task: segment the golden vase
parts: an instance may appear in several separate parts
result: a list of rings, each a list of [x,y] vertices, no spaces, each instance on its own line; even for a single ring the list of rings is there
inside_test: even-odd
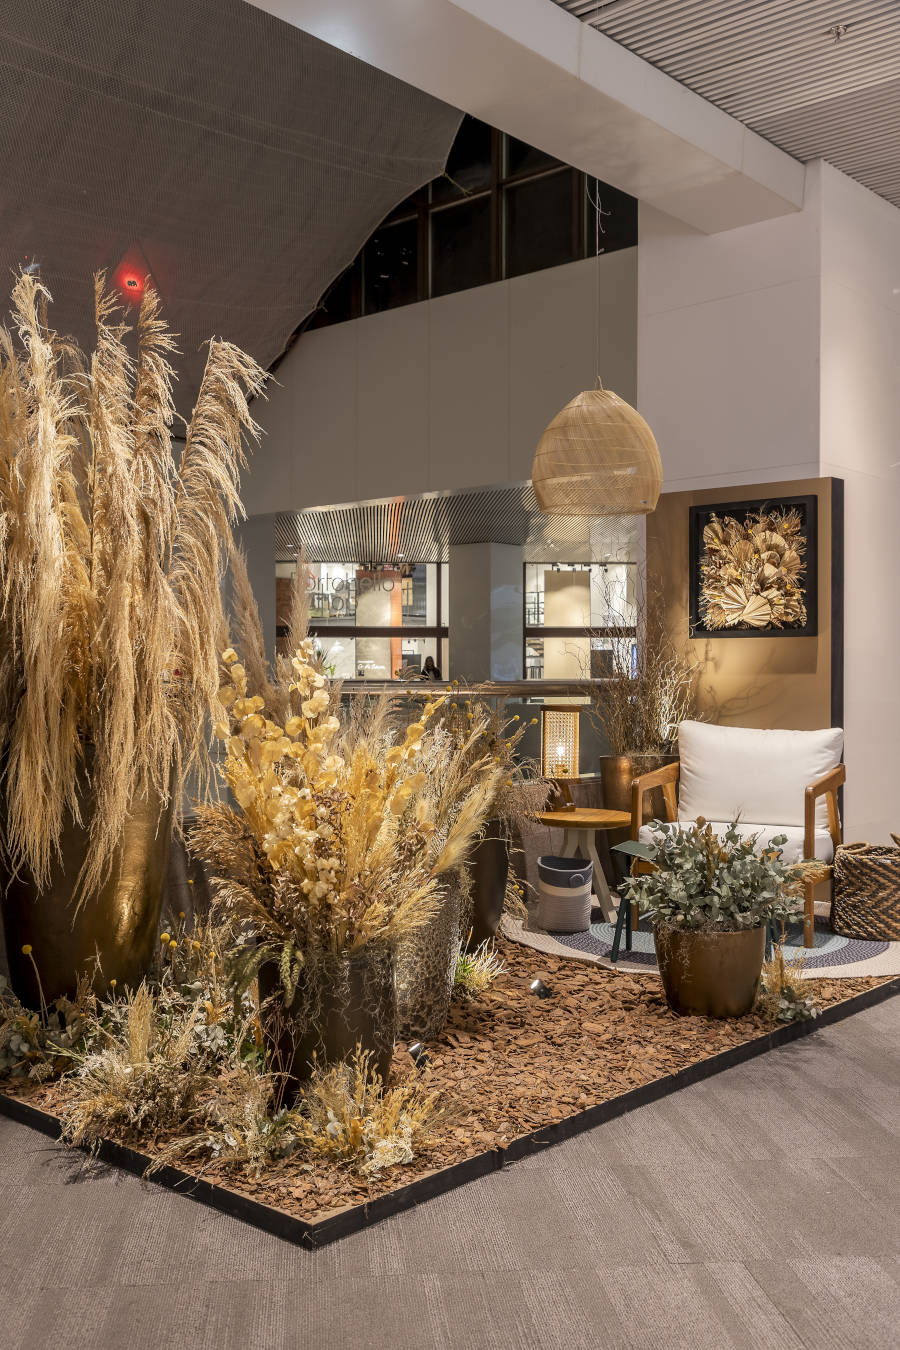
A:
[[[171,833],[172,799],[165,804],[157,793],[134,803],[104,884],[76,909],[73,895],[87,851],[94,803],[87,785],[80,794],[82,824],[69,817],[64,826],[59,854],[54,858],[48,884],[40,890],[26,867],[13,876],[0,872],[0,900],[12,990],[27,1007],[38,1008],[41,993],[48,1004],[61,997],[74,997],[79,977],[88,974],[97,992],[103,992],[114,978],[119,989],[137,986],[147,973],[153,959],[165,889]],[[32,947],[31,957],[22,952],[23,945]]]

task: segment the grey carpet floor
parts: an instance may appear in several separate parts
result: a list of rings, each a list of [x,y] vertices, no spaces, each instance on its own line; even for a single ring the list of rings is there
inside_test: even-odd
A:
[[[707,1081],[317,1253],[307,1253],[128,1175],[85,1163],[27,1129],[0,1119],[0,1346],[5,1350],[146,1350],[152,1347],[333,1350],[603,1350],[607,1347],[706,1350],[750,1347],[777,1350],[872,1350],[900,1345],[900,1002],[898,998],[783,1049]]]

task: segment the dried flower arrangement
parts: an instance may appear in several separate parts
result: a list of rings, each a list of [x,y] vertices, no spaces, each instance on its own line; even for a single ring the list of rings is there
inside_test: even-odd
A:
[[[683,720],[698,718],[698,664],[673,642],[661,605],[652,597],[650,581],[637,591],[634,617],[621,611],[610,594],[607,606],[611,623],[623,627],[633,626],[639,638],[636,664],[633,659],[633,636],[611,639],[611,669],[609,677],[587,687],[591,699],[587,712],[605,740],[611,755],[658,756],[668,753],[677,739],[677,728]]]
[[[326,679],[316,666],[312,641],[304,637],[291,661],[291,714],[282,724],[265,715],[265,696],[249,692],[247,673],[233,648],[224,653],[220,696],[228,713],[214,728],[226,748],[220,771],[237,805],[218,804],[201,807],[191,841],[192,850],[210,865],[219,909],[258,938],[257,960],[277,958],[288,1002],[302,968],[320,957],[358,951],[370,945],[392,945],[428,921],[440,904],[446,873],[460,865],[483,823],[502,770],[485,755],[471,762],[432,726],[441,700],[426,701],[420,716],[397,735],[388,699],[340,721]]]
[[[771,958],[764,963],[758,1000],[758,1006],[775,1020],[781,1022],[801,1021],[816,1017],[819,1011],[814,1000],[806,995],[803,977],[804,954],[799,952],[790,962],[785,961],[783,945],[775,943]]]
[[[328,1067],[315,1066],[300,1108],[294,1117],[299,1147],[310,1154],[343,1162],[369,1179],[387,1167],[412,1162],[420,1145],[429,1138],[441,1118],[437,1092],[429,1090],[427,1077],[414,1072],[387,1090],[368,1053],[359,1050],[345,1061]]]
[[[806,540],[801,512],[793,508],[785,510],[765,509],[748,513],[743,520],[713,514],[703,529],[703,549],[699,564],[699,612],[702,625],[711,632],[735,628],[768,629],[802,628],[808,620],[804,594]]]
[[[86,808],[78,788],[89,769],[91,788],[90,844],[78,886],[83,899],[106,874],[134,800],[151,795],[178,800],[186,774],[205,752],[204,718],[217,689],[222,627],[220,579],[223,550],[240,507],[238,487],[245,437],[257,434],[246,400],[261,391],[266,375],[252,360],[227,342],[213,340],[179,461],[173,453],[172,335],[160,316],[159,296],[147,286],[136,324],[136,357],[129,355],[126,326],[100,272],[95,279],[97,346],[89,360],[47,326],[49,294],[33,274],[19,276],[12,294],[15,333],[0,330],[0,751],[5,761],[5,848],[13,871],[27,867],[41,889],[46,884],[67,818],[82,819]]]

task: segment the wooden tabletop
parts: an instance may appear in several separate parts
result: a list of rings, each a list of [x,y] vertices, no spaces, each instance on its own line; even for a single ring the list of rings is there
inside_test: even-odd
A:
[[[574,829],[616,829],[629,827],[631,823],[631,813],[608,809],[576,808],[544,812],[537,817],[539,823],[545,826]]]

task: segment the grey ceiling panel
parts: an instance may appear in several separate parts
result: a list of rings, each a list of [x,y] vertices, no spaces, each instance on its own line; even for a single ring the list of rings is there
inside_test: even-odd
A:
[[[900,0],[670,0],[554,0],[557,4],[695,91],[795,157],[807,161],[821,157],[896,205],[900,205]]]
[[[530,482],[508,487],[310,509],[276,516],[276,554],[279,561],[291,561],[302,546],[310,562],[387,562],[402,558],[412,562],[447,561],[449,545],[492,541],[523,546],[525,561],[602,561],[606,559],[632,559],[635,555],[637,522],[632,518],[586,518],[548,517],[539,512]]]

